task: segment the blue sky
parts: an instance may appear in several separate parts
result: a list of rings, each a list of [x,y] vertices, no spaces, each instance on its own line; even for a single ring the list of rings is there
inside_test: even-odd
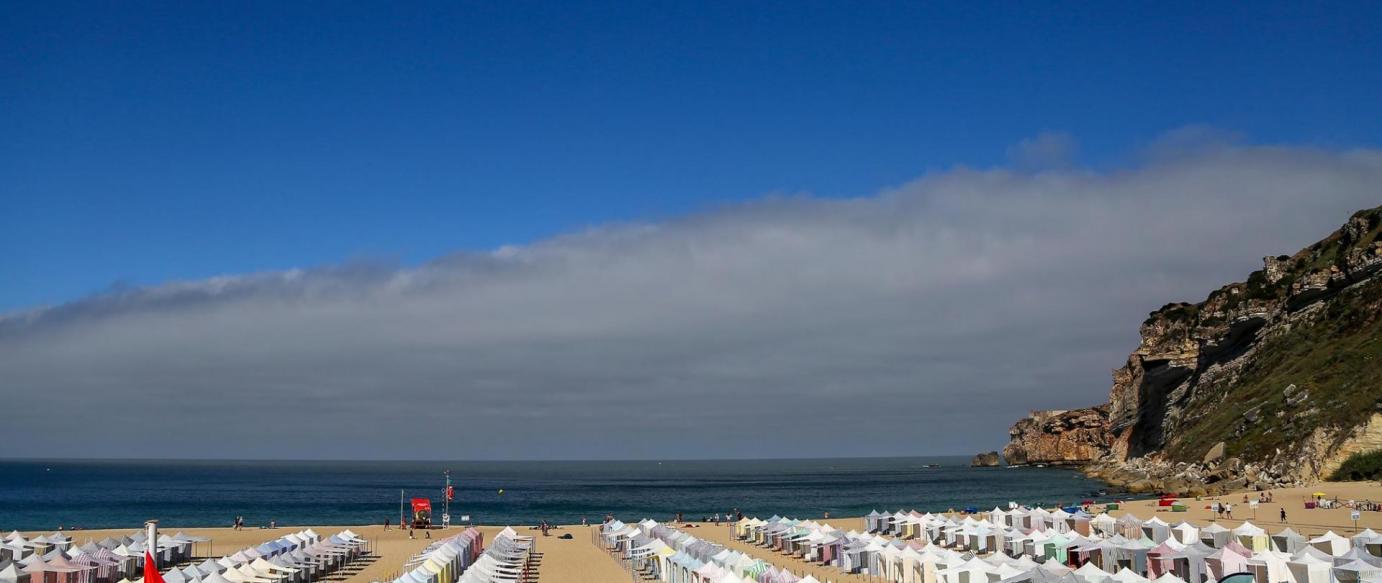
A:
[[[1096,169],[1121,167],[1146,143],[1167,130],[1197,123],[1241,134],[1254,143],[1285,143],[1334,149],[1376,145],[1382,134],[1381,5],[1366,3],[1306,7],[1263,3],[1048,4],[1044,3],[881,3],[869,6],[822,3],[277,3],[40,3],[10,4],[0,31],[0,312],[69,301],[116,284],[137,285],[366,259],[414,264],[459,250],[483,250],[615,221],[658,220],[780,192],[862,197],[940,169],[1005,165],[1011,145],[1045,131],[1066,132],[1079,141],[1077,164]]]
[[[157,418],[121,428],[134,457],[692,458],[801,456],[801,420],[848,429],[852,438],[816,445],[812,455],[960,454],[1001,447],[1010,423],[1031,409],[1087,406],[1107,398],[1110,372],[1128,357],[1146,313],[1170,301],[1195,301],[1260,267],[1262,256],[1294,252],[1334,231],[1354,210],[1382,203],[1382,5],[923,3],[898,4],[754,3],[39,3],[10,5],[0,23],[0,382],[13,409],[39,412],[0,426],[0,455],[83,456],[110,431],[106,419]],[[435,427],[462,427],[470,438],[437,440]],[[198,434],[218,426],[216,443],[165,436]]]

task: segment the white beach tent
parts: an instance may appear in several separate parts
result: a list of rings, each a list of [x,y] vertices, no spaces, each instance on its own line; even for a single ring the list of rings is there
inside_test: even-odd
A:
[[[940,570],[938,574],[945,583],[988,583],[988,574],[993,572],[993,567],[979,558],[973,558],[958,565]]]
[[[11,560],[0,561],[0,582],[7,583],[28,583],[31,577],[29,573],[22,571],[17,564]]]
[[[1155,543],[1159,544],[1166,541],[1170,536],[1170,525],[1158,517],[1154,516],[1141,524],[1141,527],[1143,532],[1143,536],[1150,539]]]
[[[1309,544],[1309,540],[1292,529],[1288,527],[1270,536],[1273,550],[1293,554]]]
[[[1262,553],[1253,553],[1248,562],[1248,572],[1252,574],[1252,579],[1261,582],[1291,582],[1291,572],[1287,567],[1287,562],[1291,561],[1291,555],[1277,551],[1262,551]]]
[[[1149,583],[1150,580],[1143,576],[1134,572],[1128,568],[1124,567],[1110,577],[1110,582],[1123,583]]]
[[[1090,519],[1090,524],[1093,530],[1101,535],[1110,536],[1115,532],[1117,523],[1116,519],[1105,512],[1102,512]]]
[[[1216,548],[1220,548],[1226,543],[1232,535],[1230,530],[1216,523],[1212,523],[1199,529],[1199,537],[1201,541],[1210,546]]]
[[[1336,580],[1340,583],[1356,583],[1363,581],[1375,579],[1382,576],[1382,567],[1359,560],[1352,560],[1340,564],[1336,564],[1333,569],[1333,574]]]
[[[1294,583],[1331,583],[1333,575],[1332,569],[1334,565],[1331,556],[1313,547],[1306,547],[1300,551],[1286,564]]]
[[[1153,580],[1152,583],[1186,583],[1186,581],[1172,573],[1168,572]]]
[[[1171,535],[1178,541],[1183,544],[1189,544],[1193,542],[1199,542],[1199,528],[1186,521],[1182,521],[1171,527]]]
[[[1231,531],[1232,535],[1245,547],[1255,552],[1268,550],[1270,542],[1266,531],[1248,521],[1246,521]]]
[[[1086,563],[1072,572],[1077,576],[1088,583],[1102,583],[1110,577],[1109,573],[1101,569],[1092,563]]]
[[[1351,542],[1347,539],[1329,530],[1323,534],[1310,540],[1311,547],[1318,549],[1331,556],[1341,556],[1347,552],[1352,546]]]
[[[1374,556],[1382,557],[1382,535],[1371,529],[1367,528],[1350,538],[1353,545],[1358,548],[1362,548]]]

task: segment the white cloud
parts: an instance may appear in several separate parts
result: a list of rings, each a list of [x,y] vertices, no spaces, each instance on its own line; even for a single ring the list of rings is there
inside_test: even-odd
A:
[[[0,382],[9,414],[0,426],[0,455],[447,457],[698,457],[966,452],[1000,445],[1008,425],[1030,407],[1089,405],[1105,398],[1111,371],[1136,344],[1136,328],[1147,312],[1169,301],[1202,299],[1213,287],[1245,277],[1265,255],[1292,252],[1338,227],[1354,209],[1377,205],[1382,153],[1218,145],[1183,156],[1150,156],[1144,166],[1107,173],[1072,169],[1030,173],[952,170],[859,199],[775,198],[657,224],[614,225],[486,254],[457,254],[414,269],[350,266],[227,277],[124,291],[0,318]]]

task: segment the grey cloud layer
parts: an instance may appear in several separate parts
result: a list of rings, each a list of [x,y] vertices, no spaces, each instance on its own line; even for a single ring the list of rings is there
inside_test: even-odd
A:
[[[228,277],[117,292],[0,318],[0,382],[10,413],[0,425],[0,455],[318,457],[698,457],[968,452],[1001,444],[1007,424],[1030,408],[1084,405],[1104,398],[1112,370],[1135,344],[1137,326],[1147,312],[1168,301],[1191,300],[1258,267],[1262,255],[1295,251],[1341,224],[1353,210],[1378,204],[1382,152],[1332,152],[1287,148],[1214,147],[1112,173],[1066,170],[1032,173],[955,170],[857,200],[778,197],[658,224],[611,226],[484,254],[457,254],[414,269],[352,266]]]

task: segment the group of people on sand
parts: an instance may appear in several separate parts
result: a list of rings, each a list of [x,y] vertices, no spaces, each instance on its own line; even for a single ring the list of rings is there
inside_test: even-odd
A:
[[[245,525],[245,520],[243,516],[236,516],[233,522],[233,530],[243,530]],[[276,520],[271,520],[266,527],[261,524],[260,528],[276,529]]]

